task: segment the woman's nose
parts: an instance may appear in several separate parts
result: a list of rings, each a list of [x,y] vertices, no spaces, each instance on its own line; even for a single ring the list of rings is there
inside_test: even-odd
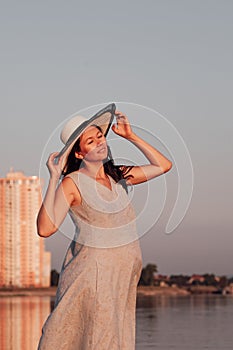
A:
[[[104,140],[99,138],[97,140],[97,145],[103,144],[104,142]]]

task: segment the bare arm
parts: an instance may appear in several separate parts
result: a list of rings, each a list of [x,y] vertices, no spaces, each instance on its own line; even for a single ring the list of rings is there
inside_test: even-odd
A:
[[[40,236],[44,237],[48,237],[57,231],[59,227],[63,221],[69,209],[71,204],[74,200],[78,203],[81,198],[79,193],[73,182],[70,178],[65,178],[58,187],[58,185],[61,172],[61,165],[62,159],[60,159],[57,165],[54,165],[54,159],[57,153],[50,154],[47,164],[50,172],[50,178],[48,187],[42,204],[37,217],[37,231]]]
[[[160,175],[170,170],[172,166],[172,162],[156,149],[148,143],[133,132],[126,116],[119,111],[114,112],[117,116],[117,124],[112,125],[112,130],[118,135],[123,137],[133,143],[143,153],[150,163],[145,165],[139,166],[133,166],[131,170],[127,174],[127,176],[130,176],[127,182],[133,184],[138,184],[147,181]]]

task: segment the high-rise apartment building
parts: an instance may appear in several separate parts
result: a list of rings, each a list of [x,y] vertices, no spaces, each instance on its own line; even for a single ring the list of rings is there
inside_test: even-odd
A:
[[[36,219],[41,203],[41,186],[40,179],[36,176],[27,177],[21,172],[16,172],[10,171],[5,178],[0,178],[0,287],[7,287],[11,286],[24,287],[45,287],[50,285],[51,253],[45,251],[44,244],[44,239],[37,235],[36,226]]]

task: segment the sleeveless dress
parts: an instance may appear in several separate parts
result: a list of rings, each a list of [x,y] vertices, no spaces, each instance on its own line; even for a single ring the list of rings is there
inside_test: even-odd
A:
[[[59,279],[54,309],[44,324],[38,350],[135,350],[135,321],[137,285],[142,271],[142,256],[135,223],[135,214],[126,191],[108,175],[111,183],[111,190],[83,173],[77,171],[67,175],[73,180],[81,193],[81,205],[71,207],[69,213],[75,225],[76,230],[74,238],[66,253]]]

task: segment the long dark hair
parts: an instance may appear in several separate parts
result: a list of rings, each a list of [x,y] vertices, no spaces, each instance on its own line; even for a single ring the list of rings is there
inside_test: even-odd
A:
[[[105,173],[111,176],[117,183],[119,182],[126,191],[128,194],[128,191],[126,181],[127,179],[132,178],[132,175],[127,175],[129,172],[133,167],[134,166],[119,165],[115,165],[113,160],[111,151],[109,146],[107,146],[108,150],[107,159],[103,160],[103,164]],[[80,169],[82,166],[82,159],[80,159],[76,158],[75,153],[80,151],[80,138],[78,138],[78,139],[74,145],[67,158],[66,164],[64,169],[62,172],[62,176],[64,177],[69,174]],[[94,125],[98,130],[102,132],[102,130],[99,126],[95,125]]]

